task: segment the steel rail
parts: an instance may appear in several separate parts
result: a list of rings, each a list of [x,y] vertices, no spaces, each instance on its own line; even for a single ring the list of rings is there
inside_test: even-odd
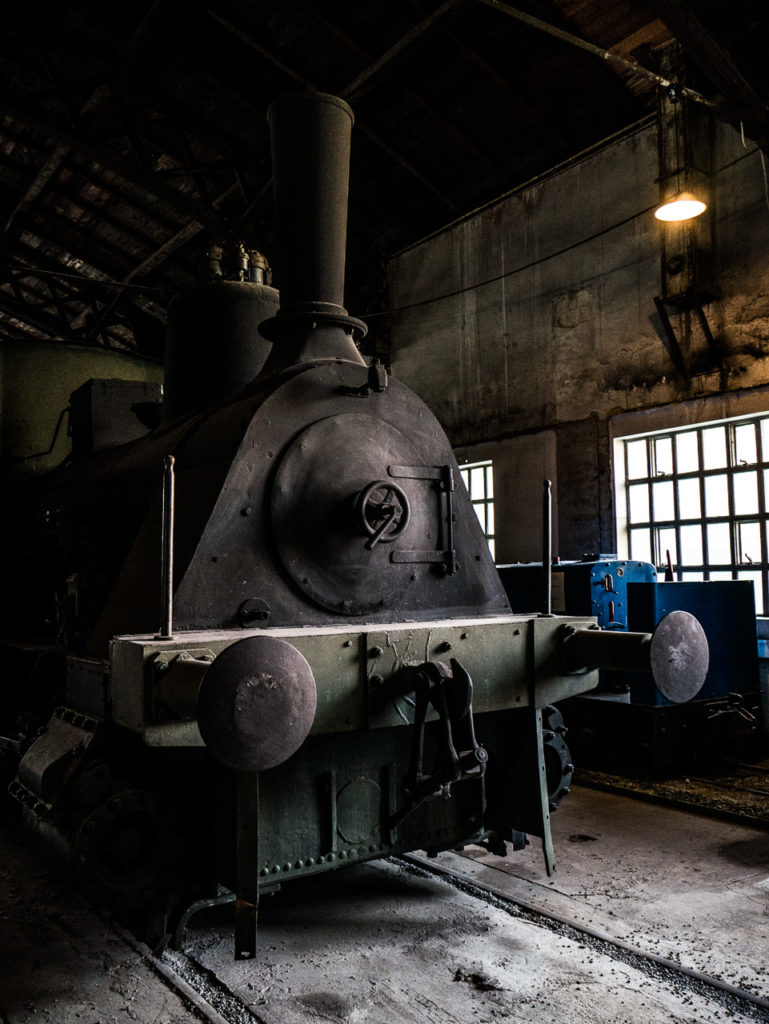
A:
[[[185,1005],[201,1020],[211,1024],[240,1024],[245,1020],[252,1021],[256,1024],[264,1024],[263,1019],[250,1010],[231,992],[222,985],[220,994],[223,1001],[232,1005],[225,1009],[227,1016],[222,1015],[201,992],[192,985],[167,962],[153,952],[147,944],[139,940],[129,931],[112,918],[103,918],[108,920],[110,928],[128,945],[137,953],[153,972],[157,974],[180,998]],[[189,961],[191,973],[199,973],[194,963],[186,954],[174,954]]]
[[[767,798],[769,798],[769,789],[757,789],[750,787],[742,786],[738,784],[732,784],[689,775],[687,777],[691,781],[715,788],[732,792],[752,794]],[[736,783],[740,781],[736,779]]]
[[[736,767],[745,771],[749,774],[769,774],[769,767],[763,764],[751,764],[747,762],[743,762],[722,757],[721,762],[730,767]]]
[[[627,788],[605,780],[591,779],[581,775],[579,779],[574,779],[572,785],[593,789],[682,811],[732,823],[746,825],[765,830],[769,829],[769,817],[765,816],[761,817],[744,813],[739,811],[715,807],[709,804],[692,802],[681,797]]]
[[[735,1009],[734,1003],[740,1004],[741,1013],[754,1014],[756,1010],[761,1012],[760,1020],[767,1019],[769,1000],[701,971],[687,967],[660,955],[640,948],[589,925],[516,896],[415,854],[403,854],[387,858],[392,863],[402,867],[413,874],[437,878],[473,898],[527,918],[531,923],[566,933],[572,931],[589,939],[599,947],[599,952],[648,974],[650,965],[665,972],[669,981],[685,978],[691,989],[701,996],[715,999],[723,1006],[730,999],[729,1009]],[[212,985],[211,971],[189,953],[173,952],[173,959],[183,961],[193,979],[192,983],[174,968],[173,963],[163,959],[111,918],[109,925],[179,996],[198,1017],[209,1024],[241,1024],[245,1021],[267,1024],[251,1007],[247,1006],[220,981],[212,1001],[194,986],[194,979],[200,976],[202,989]],[[213,1004],[220,1003],[221,1013]]]
[[[639,948],[599,930],[561,914],[538,906],[516,896],[512,896],[497,888],[413,854],[405,854],[390,858],[393,862],[442,879],[454,887],[482,901],[521,911],[535,923],[551,922],[565,929],[570,929],[589,938],[603,947],[602,951],[614,959],[619,958],[612,954],[612,948],[621,951],[630,961],[631,965],[643,970],[643,963],[648,962],[668,972],[672,977],[683,976],[698,985],[707,992],[711,989],[716,998],[728,997],[744,1004],[749,1012],[755,1009],[769,1012],[769,999],[748,992],[720,979],[683,965],[659,955]]]

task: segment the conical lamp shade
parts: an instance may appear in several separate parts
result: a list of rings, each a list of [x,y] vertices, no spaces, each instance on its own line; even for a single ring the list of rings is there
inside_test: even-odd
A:
[[[705,211],[707,207],[705,203],[689,192],[682,192],[655,210],[655,217],[660,220],[670,222],[692,219]]]

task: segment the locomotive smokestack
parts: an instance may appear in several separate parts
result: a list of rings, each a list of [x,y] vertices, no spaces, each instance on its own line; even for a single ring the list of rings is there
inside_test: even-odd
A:
[[[335,97],[316,93],[300,93],[286,96],[273,103],[268,112],[271,136],[275,206],[278,234],[280,269],[281,314],[308,311],[347,316],[344,306],[344,282],[350,145],[353,112],[345,102]]]
[[[364,337],[367,328],[361,321],[349,316],[343,304],[350,146],[353,112],[342,99],[322,93],[307,92],[286,95],[273,103],[268,112],[271,134],[276,226],[278,232],[280,309],[275,317],[260,324],[260,333],[276,342],[265,369],[270,371],[294,362],[310,358],[338,357],[363,362],[352,339]]]

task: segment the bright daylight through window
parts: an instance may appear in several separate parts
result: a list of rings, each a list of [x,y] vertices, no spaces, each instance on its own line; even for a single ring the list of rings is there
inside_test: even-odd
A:
[[[754,583],[757,613],[762,615],[767,607],[767,525],[769,502],[769,415],[714,422],[672,431],[618,438],[615,442],[615,478],[619,550],[623,556],[652,563],[660,570],[670,565],[676,580],[750,580]]]
[[[493,475],[492,462],[489,460],[460,466],[460,471],[476,514],[488,543],[491,554],[495,558],[493,487]]]

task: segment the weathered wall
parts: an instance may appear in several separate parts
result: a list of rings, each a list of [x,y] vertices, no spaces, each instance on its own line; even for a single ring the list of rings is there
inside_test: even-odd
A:
[[[617,414],[704,396],[758,387],[769,381],[769,218],[759,155],[727,126],[716,127],[710,210],[696,225],[703,237],[713,231],[717,281],[723,296],[704,308],[717,344],[711,346],[695,313],[669,311],[689,377],[676,372],[654,303],[660,286],[661,225],[652,217],[658,198],[656,128],[650,124],[529,187],[509,196],[394,258],[389,266],[393,316],[393,372],[427,401],[461,451],[482,442],[486,456],[509,462],[503,447],[494,455],[494,442],[549,429],[556,437],[557,499],[560,556],[574,559],[587,551],[614,550],[608,422]],[[529,542],[504,550],[504,560],[530,557]]]
[[[515,436],[509,439],[459,448],[455,453],[460,463],[493,460],[494,479],[495,535],[496,563],[503,564],[514,561],[535,561],[541,558],[542,540],[543,480],[550,480],[553,490],[557,490],[558,473],[556,435],[550,430]],[[553,550],[558,550],[558,524],[554,521],[552,533]]]

